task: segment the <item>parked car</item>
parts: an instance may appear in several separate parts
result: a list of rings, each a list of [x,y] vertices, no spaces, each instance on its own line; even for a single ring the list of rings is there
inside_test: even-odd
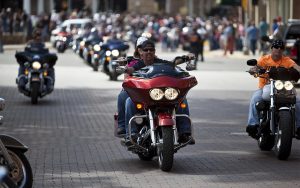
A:
[[[285,54],[286,55],[293,59],[299,66],[300,64],[300,24],[300,20],[298,20],[292,19],[294,20],[289,20],[287,27],[284,34],[283,39],[286,45]]]

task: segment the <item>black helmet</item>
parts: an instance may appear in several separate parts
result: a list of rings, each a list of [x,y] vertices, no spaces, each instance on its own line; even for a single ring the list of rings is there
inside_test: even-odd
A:
[[[277,48],[284,49],[285,48],[284,43],[282,40],[278,39],[277,39],[273,41],[271,47],[272,48],[274,48],[279,49]]]

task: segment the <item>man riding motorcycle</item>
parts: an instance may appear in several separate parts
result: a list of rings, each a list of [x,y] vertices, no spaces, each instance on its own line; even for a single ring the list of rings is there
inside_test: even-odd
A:
[[[140,54],[142,61],[137,62],[136,64],[131,67],[127,66],[125,69],[125,73],[130,74],[146,66],[151,65],[155,63],[169,63],[173,64],[173,62],[171,62],[157,58],[155,55],[155,43],[150,40],[146,40],[141,44],[140,53]],[[190,144],[195,144],[195,140],[192,138],[191,133],[191,125],[190,121],[186,118],[182,117],[180,117],[176,118],[176,122],[177,121],[179,137],[178,142],[180,143],[184,143],[191,139]],[[129,120],[135,115],[137,111],[133,102],[131,98],[127,98],[125,105],[125,123],[126,133],[128,136],[128,128]],[[188,54],[188,56],[176,57],[174,61],[175,65],[182,63],[194,58],[194,54]],[[187,106],[188,107],[184,108],[178,107],[176,113],[189,115],[189,109],[187,103],[186,99],[185,98],[184,102]],[[136,131],[134,127],[132,127],[131,133],[136,133]],[[129,144],[132,143],[127,139],[124,141]]]
[[[257,64],[257,66],[253,67],[251,71],[255,72],[258,67],[265,69],[269,69],[271,67],[276,67],[293,68],[300,72],[300,66],[296,64],[293,60],[286,56],[283,56],[283,52],[285,47],[282,40],[274,40],[271,46],[271,50],[272,50],[270,55],[265,55],[260,58]],[[258,134],[259,121],[259,117],[258,112],[255,106],[257,102],[264,100],[269,100],[270,92],[270,87],[268,78],[263,78],[259,77],[259,89],[254,92],[251,99],[249,109],[248,124],[246,128],[248,135],[258,140],[257,132]],[[296,128],[297,126],[296,134],[299,139],[300,135],[300,116],[296,114]],[[300,113],[300,101],[298,97],[296,100],[296,113]]]
[[[25,57],[23,56],[29,56],[35,54],[49,54],[49,51],[45,46],[41,39],[41,32],[39,29],[35,29],[33,33],[33,39],[29,41],[28,42],[25,48],[24,52],[20,52],[16,53],[16,58],[20,66],[19,65],[18,78],[18,89],[22,92],[26,92],[25,87],[28,81],[25,75],[25,69],[24,62],[27,60],[23,58]],[[54,68],[55,67],[51,66],[48,69],[48,77],[52,78],[48,80],[47,80],[46,84],[47,88],[47,91],[50,92],[54,90],[55,74]],[[53,61],[55,60],[51,58],[47,61]],[[54,65],[54,64],[55,63],[51,64]]]

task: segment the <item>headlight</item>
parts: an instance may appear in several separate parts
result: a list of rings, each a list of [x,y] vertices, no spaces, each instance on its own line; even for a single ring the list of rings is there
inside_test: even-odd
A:
[[[150,90],[150,97],[154,100],[161,100],[163,98],[164,94],[163,90],[157,88],[155,89]]]
[[[105,55],[106,53],[106,56],[111,56],[111,51],[106,51]]]
[[[100,51],[101,49],[101,47],[97,44],[98,45],[94,45],[93,49],[95,50],[93,51]]]
[[[36,70],[39,70],[41,68],[41,64],[38,62],[36,61],[32,63],[32,68]]]
[[[293,82],[287,81],[285,81],[284,86],[285,89],[288,90],[292,90],[294,87],[295,86],[291,83]]]
[[[166,89],[164,95],[165,93],[165,98],[169,100],[173,100],[177,98],[179,93],[178,92],[176,89],[172,88],[168,88]]]
[[[81,41],[80,44],[80,46],[84,46],[85,45],[85,41]]]
[[[275,81],[275,84],[274,85],[277,90],[282,90],[284,86],[283,82],[279,80]]]
[[[119,51],[117,50],[112,50],[112,55],[116,57],[120,56],[119,55]]]
[[[66,37],[62,37],[62,39],[64,42],[68,39]]]

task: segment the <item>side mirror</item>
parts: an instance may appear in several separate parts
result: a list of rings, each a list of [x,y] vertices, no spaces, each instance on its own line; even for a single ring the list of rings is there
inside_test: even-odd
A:
[[[2,111],[5,107],[5,100],[2,98],[0,98],[0,111]]]
[[[188,63],[186,67],[187,72],[188,71],[191,71],[196,69],[196,66],[194,64]]]
[[[247,65],[250,66],[256,66],[257,64],[257,60],[255,59],[251,59],[247,61]]]

